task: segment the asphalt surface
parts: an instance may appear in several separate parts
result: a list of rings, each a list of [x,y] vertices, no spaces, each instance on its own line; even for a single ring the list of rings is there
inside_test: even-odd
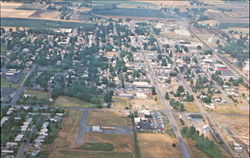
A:
[[[82,112],[82,119],[81,117],[80,125],[76,141],[77,144],[82,144],[84,140],[84,136],[87,131],[88,131],[87,124],[87,117],[89,109],[83,109]]]

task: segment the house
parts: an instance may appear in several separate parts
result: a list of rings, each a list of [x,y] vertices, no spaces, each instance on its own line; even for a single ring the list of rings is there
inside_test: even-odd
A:
[[[17,142],[20,142],[24,136],[23,134],[18,134],[15,138],[16,143]]]
[[[92,132],[102,132],[102,130],[100,126],[92,126]]]
[[[190,114],[187,118],[192,120],[193,121],[203,121],[203,116],[200,114]]]
[[[138,88],[151,88],[152,86],[148,84],[150,83],[146,82],[133,82],[133,85]]]
[[[137,92],[136,94],[136,98],[145,99],[147,99],[147,95],[144,93]]]
[[[1,120],[1,128],[5,122],[10,118],[8,117],[3,117]]]

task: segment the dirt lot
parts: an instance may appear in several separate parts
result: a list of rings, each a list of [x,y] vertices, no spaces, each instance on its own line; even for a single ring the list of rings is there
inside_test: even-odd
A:
[[[138,135],[140,150],[141,150],[142,158],[167,158],[165,157],[174,158],[181,158],[182,156],[181,152],[178,146],[178,144],[176,147],[172,147],[173,142],[174,143],[177,144],[177,142],[175,138],[173,138],[166,134],[155,134],[143,133],[139,133]]]
[[[131,119],[124,115],[123,113],[115,111],[109,110],[90,110],[88,114],[88,124],[90,125],[94,125],[111,126],[131,126]]]
[[[145,109],[154,110],[162,110],[163,108],[163,106],[161,102],[159,97],[155,96],[153,98],[143,99],[130,99],[129,102],[132,106],[132,109],[135,110],[141,110],[147,108]],[[156,100],[154,99],[157,98]]]

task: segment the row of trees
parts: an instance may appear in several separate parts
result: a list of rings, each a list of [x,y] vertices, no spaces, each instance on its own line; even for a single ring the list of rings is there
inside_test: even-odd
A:
[[[208,155],[209,157],[214,158],[223,158],[223,157],[222,153],[217,145],[212,141],[211,141],[207,138],[205,138],[203,134],[201,135],[199,135],[199,131],[196,131],[195,127],[191,126],[193,127],[184,127],[181,131],[184,137],[190,138],[196,141],[196,147]]]
[[[177,111],[185,111],[184,106],[181,102],[177,101],[176,101],[173,99],[170,100],[170,105]]]

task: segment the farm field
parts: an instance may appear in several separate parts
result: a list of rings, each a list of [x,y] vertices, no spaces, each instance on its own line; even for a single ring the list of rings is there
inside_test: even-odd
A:
[[[78,107],[85,108],[94,107],[97,105],[92,104],[76,98],[72,97],[65,96],[61,96],[57,98],[55,102],[56,107],[57,106],[68,107]]]
[[[18,18],[1,18],[1,26],[14,27],[26,27],[43,28],[58,28],[56,29],[63,28],[71,28],[80,27],[80,26],[87,30],[92,30],[96,27],[95,26],[94,24],[90,24],[77,22],[70,22],[62,21],[48,20],[36,19]]]
[[[88,114],[88,125],[93,125],[110,126],[131,126],[131,119],[124,115],[123,113],[115,111],[109,110],[90,110]]]
[[[120,16],[128,16],[143,17],[147,17],[164,18],[171,18],[171,16],[166,15],[159,10],[153,9],[147,9],[131,8],[117,8],[119,9],[107,10],[101,10],[97,9],[92,11],[93,14],[102,15]]]
[[[142,133],[138,133],[138,137],[142,158],[164,158],[168,157],[175,158],[181,158],[182,156],[181,152],[177,144],[177,143],[176,139],[166,134],[156,134]],[[172,145],[174,142],[176,145],[174,148]]]

